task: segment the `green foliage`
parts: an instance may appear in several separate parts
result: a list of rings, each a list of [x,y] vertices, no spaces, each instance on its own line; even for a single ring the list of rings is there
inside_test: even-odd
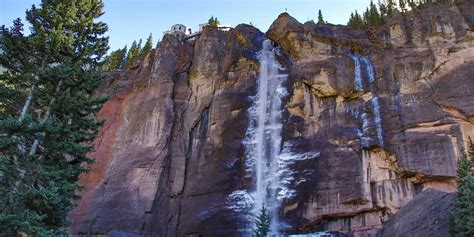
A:
[[[141,49],[140,56],[141,57],[143,58],[144,57],[149,53],[150,53],[151,50],[153,46],[153,40],[151,32],[143,48]]]
[[[427,0],[401,0],[397,1],[391,0],[383,0],[379,2],[378,8],[371,0],[369,7],[363,13],[361,17],[357,12],[351,14],[348,22],[348,26],[353,29],[366,29],[372,27],[381,27],[384,23],[384,19],[392,14],[397,9],[404,13],[411,9],[419,9],[422,5],[431,2]]]
[[[322,13],[320,9],[319,8],[318,15],[318,20],[317,24],[325,24],[325,21],[324,21]]]
[[[431,2],[430,0],[406,0],[408,5],[411,9],[420,9],[420,7],[428,3],[432,3]]]
[[[112,52],[111,54],[105,57],[102,70],[107,71],[109,71],[117,69],[124,69],[126,60],[127,50],[127,46],[124,46],[124,48],[113,51]]]
[[[92,118],[100,108],[105,99],[92,95],[102,79],[98,72],[101,66],[101,61],[108,48],[108,38],[102,36],[107,30],[107,25],[94,20],[102,15],[103,3],[99,0],[42,0],[40,7],[33,6],[27,13],[27,19],[31,24],[31,34],[27,36],[23,35],[23,26],[20,20],[15,20],[11,28],[1,27],[2,34],[0,64],[7,70],[0,75],[0,236],[16,236],[22,233],[32,236],[50,236],[57,235],[67,230],[66,216],[73,206],[72,201],[77,197],[76,193],[81,187],[77,182],[80,174],[87,170],[85,164],[93,162],[85,155],[93,149],[91,144],[101,123]]]
[[[402,12],[406,12],[407,10],[407,2],[404,0],[399,0],[399,6]]]
[[[138,42],[136,41],[133,42],[129,50],[127,52],[127,45],[123,49],[119,49],[111,52],[110,55],[106,56],[104,60],[102,70],[107,71],[118,69],[128,69],[133,66],[133,64],[136,60],[140,58],[144,58],[145,56],[151,52],[153,45],[153,40],[151,32],[143,48],[141,46],[142,42],[141,38]]]
[[[419,9],[422,5],[427,4],[434,2],[435,1],[427,0],[397,0],[399,1],[391,0],[379,0],[379,8],[380,12],[383,17],[390,16],[396,10],[398,10],[404,13],[410,10],[412,10]]]
[[[133,66],[134,61],[140,57],[141,45],[142,41],[140,38],[138,45],[136,41],[133,42],[127,54],[125,65],[125,69],[128,69]]]
[[[394,49],[394,45],[389,42],[387,43],[385,43],[384,48],[384,50],[390,50]]]
[[[351,16],[348,23],[348,26],[353,29],[362,29],[366,28],[366,24],[360,14],[356,11],[354,12],[356,13],[351,13]]]
[[[356,10],[355,13],[351,13],[351,15],[348,22],[348,26],[353,29],[366,29],[370,27],[379,27],[383,25],[383,18],[378,9],[376,5],[371,0],[369,7],[367,7],[366,11],[361,15],[360,16]]]
[[[220,22],[217,17],[215,18],[212,16],[208,21],[209,26],[214,27],[218,27],[220,24]]]
[[[369,27],[371,26],[375,27],[379,27],[383,25],[383,22],[382,17],[378,10],[377,6],[371,1],[369,7],[367,11],[367,17],[365,20],[365,21]]]
[[[449,227],[450,236],[463,237],[474,236],[474,162],[474,143],[470,139],[468,152],[463,154],[458,163],[458,172],[457,181],[458,189],[455,204],[455,211],[451,213],[450,212]]]
[[[253,231],[254,232],[253,236],[256,237],[264,237],[268,236],[270,229],[270,221],[271,223],[270,217],[268,211],[263,204],[260,210],[260,213],[256,220],[255,221],[255,227]]]

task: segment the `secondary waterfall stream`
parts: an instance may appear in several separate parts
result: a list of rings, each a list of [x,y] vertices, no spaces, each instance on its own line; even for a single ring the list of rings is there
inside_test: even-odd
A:
[[[280,72],[283,69],[276,59],[273,45],[270,40],[263,41],[263,47],[259,54],[260,71],[257,81],[257,95],[253,98],[254,104],[249,110],[250,125],[247,131],[246,156],[248,163],[248,168],[253,171],[255,184],[255,189],[250,194],[253,199],[253,207],[251,211],[254,216],[258,216],[260,209],[263,205],[268,209],[271,220],[271,224],[270,228],[272,234],[278,234],[278,216],[279,202],[277,196],[279,182],[278,169],[278,159],[280,152],[282,139],[281,135],[282,129],[282,97],[286,95],[286,90],[281,84],[287,79],[287,75]]]

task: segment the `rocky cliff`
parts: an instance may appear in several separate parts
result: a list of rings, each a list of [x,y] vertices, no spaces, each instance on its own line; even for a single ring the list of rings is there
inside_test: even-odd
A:
[[[75,234],[96,234],[152,236],[244,236],[251,228],[251,215],[254,203],[252,193],[255,189],[255,173],[249,165],[252,149],[248,149],[249,133],[254,123],[252,113],[262,74],[261,55],[263,42],[269,38],[273,43],[272,51],[281,66],[277,71],[286,78],[282,83],[283,90],[273,92],[281,97],[281,136],[278,153],[278,166],[275,175],[279,194],[275,212],[279,221],[278,232],[297,234],[321,231],[358,236],[395,236],[393,223],[379,231],[385,224],[401,218],[396,213],[406,205],[415,207],[436,198],[424,193],[433,188],[446,193],[455,191],[456,158],[468,137],[474,137],[474,4],[470,0],[433,4],[403,15],[395,13],[382,28],[365,31],[351,30],[345,26],[317,25],[312,22],[301,24],[287,14],[281,14],[265,34],[250,25],[239,25],[227,32],[207,27],[197,39],[184,41],[167,34],[148,57],[139,62],[131,70],[111,72],[98,93],[110,96],[98,117],[106,121],[95,143],[97,150],[90,155],[96,159],[90,173],[80,178],[85,187],[76,208],[70,214],[71,232]],[[403,218],[410,218],[410,211],[403,211]],[[429,234],[442,236],[443,231]],[[438,215],[445,215],[443,208]]]

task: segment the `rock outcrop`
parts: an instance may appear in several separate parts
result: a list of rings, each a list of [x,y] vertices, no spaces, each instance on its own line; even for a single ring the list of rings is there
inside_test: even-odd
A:
[[[391,237],[406,236],[427,236],[449,236],[448,230],[446,227],[448,224],[448,213],[454,210],[454,203],[455,193],[448,193],[432,189],[427,189],[419,194],[412,200],[400,209],[394,217],[384,225],[383,229],[379,232],[379,236]]]
[[[98,117],[107,120],[95,142],[96,150],[90,155],[96,159],[90,173],[80,178],[85,187],[78,205],[70,214],[71,234],[127,234],[161,236],[241,236],[250,228],[248,215],[243,214],[248,206],[246,196],[228,196],[240,190],[253,190],[253,178],[246,171],[246,151],[243,143],[249,123],[248,110],[256,93],[259,70],[258,54],[266,37],[274,41],[276,54],[289,76],[284,85],[289,93],[283,100],[283,126],[281,154],[287,157],[305,156],[304,160],[296,159],[287,167],[291,177],[285,185],[296,194],[283,200],[279,213],[284,233],[308,233],[316,231],[329,231],[358,236],[375,235],[387,223],[381,234],[393,233],[393,222],[411,215],[409,209],[416,209],[428,194],[432,200],[441,195],[432,189],[448,192],[455,192],[456,158],[468,137],[474,137],[474,5],[469,1],[456,1],[428,5],[408,14],[396,14],[380,29],[368,32],[352,30],[344,26],[301,24],[287,14],[281,14],[265,34],[250,25],[240,25],[227,32],[207,27],[197,39],[184,42],[174,36],[166,35],[156,48],[132,70],[111,72],[98,93],[112,97],[102,109]],[[405,221],[403,229],[410,229],[410,223]],[[422,212],[416,218],[423,219]]]

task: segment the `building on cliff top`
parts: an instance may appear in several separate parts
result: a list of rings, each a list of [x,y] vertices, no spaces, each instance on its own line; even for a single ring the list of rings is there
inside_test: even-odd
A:
[[[169,31],[167,31],[163,32],[163,35],[170,34],[179,36],[180,38],[185,40],[194,38],[194,37],[198,35],[203,31],[205,27],[209,26],[209,24],[207,23],[201,23],[203,24],[199,24],[199,30],[196,32],[192,32],[192,28],[187,28],[185,25],[181,24],[177,24],[173,25]],[[232,27],[229,25],[218,25],[218,29],[222,31],[229,31]]]
[[[186,35],[187,27],[185,25],[181,24],[174,24],[169,31],[165,31],[164,34],[164,35],[169,34],[178,35],[182,35],[182,36]],[[189,30],[191,30],[190,28]]]

